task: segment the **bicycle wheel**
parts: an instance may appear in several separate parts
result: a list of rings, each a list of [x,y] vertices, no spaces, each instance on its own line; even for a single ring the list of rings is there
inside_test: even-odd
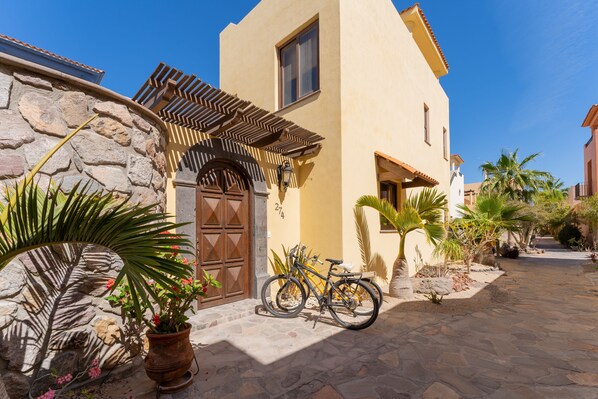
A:
[[[269,278],[264,284],[262,288],[261,295],[263,305],[269,312],[275,316],[283,318],[288,318],[296,316],[304,308],[306,300],[306,295],[303,287],[297,279],[293,277],[288,278],[287,275],[281,274]]]
[[[360,280],[340,280],[334,284],[328,293],[328,303],[330,312],[334,319],[345,328],[353,330],[358,330],[366,328],[373,324],[378,315],[379,309],[379,304],[376,295],[370,285]]]
[[[381,288],[373,279],[367,278],[362,278],[362,282],[363,281],[370,285],[376,296],[380,308],[382,307],[384,296],[383,292]]]

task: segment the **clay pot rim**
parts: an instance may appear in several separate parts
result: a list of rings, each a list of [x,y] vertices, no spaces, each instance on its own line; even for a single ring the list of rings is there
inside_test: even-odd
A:
[[[164,333],[153,333],[149,328],[145,333],[148,338],[151,337],[166,337],[166,336],[170,337],[174,337],[180,335],[182,335],[189,332],[191,328],[192,327],[190,323],[185,323],[186,328],[183,329],[178,332]]]

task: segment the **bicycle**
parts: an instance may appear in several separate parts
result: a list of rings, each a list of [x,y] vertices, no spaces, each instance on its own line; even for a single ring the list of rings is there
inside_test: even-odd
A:
[[[367,284],[371,287],[381,308],[383,304],[384,295],[381,287],[374,280],[376,276],[375,272],[372,271],[368,272],[361,272],[361,280]],[[304,287],[307,297],[306,299],[309,299],[311,295],[311,291],[302,276],[296,274],[296,276]],[[323,291],[324,285],[323,280],[316,281],[312,278],[310,278],[310,281],[315,284],[313,285],[321,291]],[[350,272],[352,268],[352,265],[347,265],[341,264],[340,267],[344,268],[346,272]],[[312,272],[319,272],[313,265],[303,264],[304,267],[313,270]],[[314,257],[308,258],[314,262],[323,263],[318,260],[317,256],[312,256]]]
[[[291,266],[287,274],[280,274],[270,277],[264,284],[261,291],[262,302],[267,311],[275,316],[283,318],[295,317],[304,309],[307,299],[307,294],[303,285],[295,275],[300,277],[317,300],[320,307],[320,315],[315,319],[316,323],[326,308],[339,324],[348,329],[357,330],[369,327],[377,318],[379,310],[379,303],[372,287],[361,279],[361,273],[335,273],[343,261],[334,259],[326,259],[330,264],[327,276],[320,274],[313,268],[298,262],[299,257],[304,254],[305,246],[301,247],[300,254],[296,255],[298,245],[289,252],[288,256],[291,261]],[[326,282],[323,289],[320,293],[308,277],[306,272]],[[315,256],[313,260],[322,263]],[[333,277],[339,280],[333,281]]]

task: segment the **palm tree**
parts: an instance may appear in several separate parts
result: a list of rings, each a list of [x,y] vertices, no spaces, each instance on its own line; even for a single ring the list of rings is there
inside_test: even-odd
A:
[[[14,188],[6,190],[4,204],[0,199],[0,271],[17,256],[25,252],[45,246],[64,244],[94,244],[109,249],[118,255],[124,263],[122,269],[117,277],[115,287],[126,277],[129,284],[134,305],[140,318],[140,300],[149,304],[148,294],[159,302],[153,290],[149,290],[145,281],[150,278],[167,287],[174,287],[178,285],[173,277],[189,277],[192,273],[192,268],[169,259],[173,253],[192,254],[186,248],[192,248],[192,244],[185,238],[166,233],[184,225],[169,222],[167,214],[152,211],[156,205],[142,207],[127,205],[128,198],[117,202],[112,193],[90,192],[89,185],[76,185],[67,196],[58,188],[51,187],[45,192],[34,183],[34,177],[54,154],[82,129],[99,115],[95,114],[60,141],[39,162],[22,181],[17,183]]]
[[[503,152],[496,163],[486,162],[480,166],[485,175],[485,179],[482,185],[482,191],[489,193],[491,192],[503,195],[512,200],[520,200],[526,202],[530,202],[537,191],[544,185],[544,181],[552,177],[548,172],[541,171],[527,168],[528,164],[536,159],[539,155],[539,153],[532,154],[519,161],[518,156],[518,148],[513,153]]]
[[[475,205],[470,208],[464,205],[459,205],[461,217],[451,222],[450,228],[452,236],[461,242],[464,260],[467,266],[468,272],[475,255],[480,253],[485,249],[495,244],[502,233],[506,231],[510,232],[517,231],[520,227],[520,223],[529,220],[528,216],[518,214],[523,205],[514,204],[507,201],[504,196],[482,195],[477,198]]]
[[[549,178],[545,180],[544,184],[541,188],[539,195],[548,200],[561,201],[567,199],[568,195],[568,188],[565,187],[563,182],[559,179],[550,176]]]
[[[390,296],[406,299],[412,298],[413,290],[409,276],[407,260],[405,254],[405,242],[407,234],[413,231],[420,230],[424,232],[429,242],[434,244],[444,236],[443,215],[442,211],[447,205],[446,195],[435,189],[425,188],[420,192],[411,196],[397,209],[387,201],[371,195],[362,196],[357,201],[356,206],[360,207],[365,206],[374,208],[392,224],[397,231],[400,239],[398,256],[394,262],[389,287]]]
[[[191,267],[169,259],[166,255],[176,253],[190,253],[185,249],[178,249],[192,246],[187,239],[167,233],[182,225],[167,221],[168,215],[152,211],[155,205],[146,206],[128,205],[126,200],[116,201],[111,193],[90,192],[87,185],[76,184],[69,194],[65,195],[59,187],[51,187],[45,192],[31,181],[23,185],[18,185],[7,191],[5,205],[0,202],[0,271],[18,255],[41,247],[62,244],[94,244],[111,250],[121,258],[123,266],[116,280],[116,284],[126,277],[131,289],[132,298],[139,310],[139,301],[148,302],[148,294],[155,295],[153,291],[147,289],[146,281],[151,278],[167,287],[178,285],[171,276],[185,277],[191,274]]]

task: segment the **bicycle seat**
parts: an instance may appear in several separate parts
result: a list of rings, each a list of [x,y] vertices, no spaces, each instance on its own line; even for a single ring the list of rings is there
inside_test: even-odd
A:
[[[341,260],[333,259],[329,258],[324,259],[328,262],[329,262],[334,265],[339,265],[343,263],[343,260]]]

